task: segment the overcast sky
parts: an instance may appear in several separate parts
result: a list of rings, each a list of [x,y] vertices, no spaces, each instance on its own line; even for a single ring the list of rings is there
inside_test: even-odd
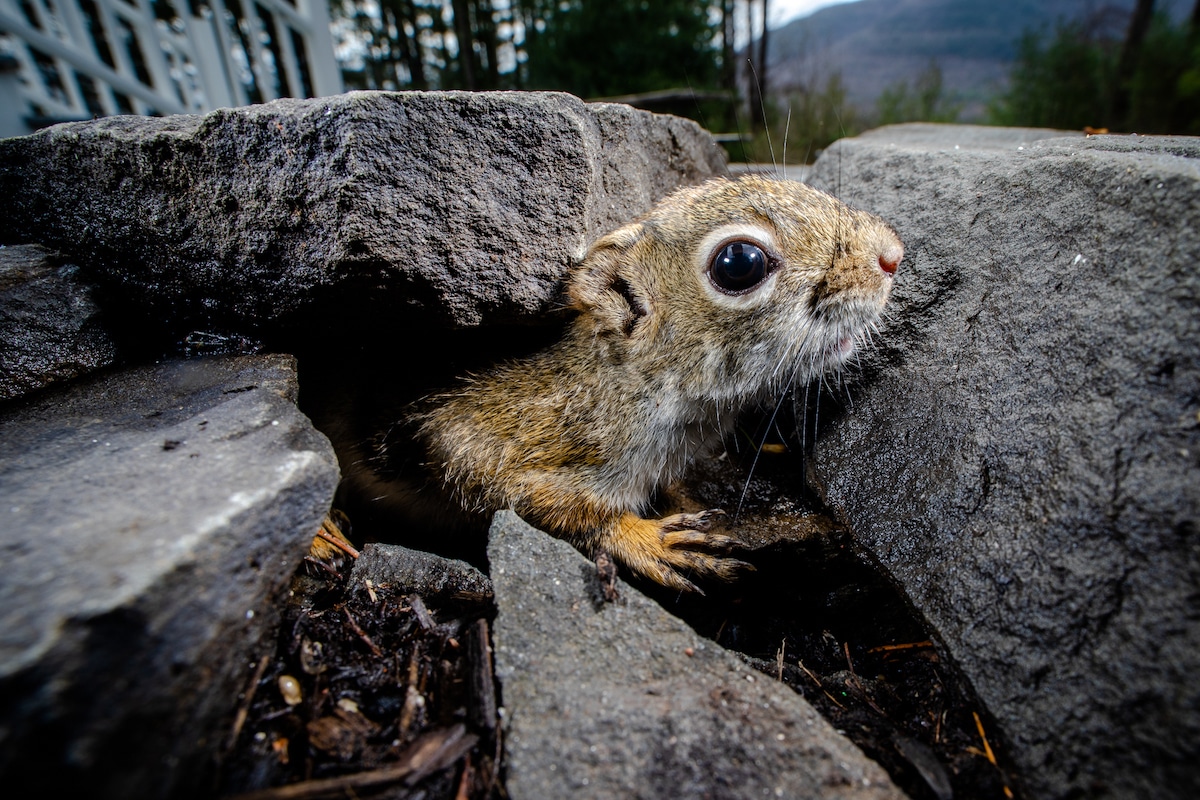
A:
[[[797,17],[807,15],[823,7],[846,2],[851,2],[855,0],[770,0],[770,10],[771,28],[776,28]]]

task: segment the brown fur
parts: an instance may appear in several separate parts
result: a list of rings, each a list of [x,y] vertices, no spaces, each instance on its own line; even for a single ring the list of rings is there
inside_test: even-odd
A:
[[[456,390],[428,398],[407,422],[423,447],[432,483],[457,510],[475,517],[509,506],[533,523],[591,553],[608,551],[632,570],[668,586],[695,589],[685,574],[731,578],[743,564],[722,554],[733,541],[707,532],[715,512],[646,520],[641,516],[653,492],[676,478],[695,456],[721,439],[744,409],[783,390],[793,381],[810,379],[843,363],[852,342],[875,323],[891,289],[892,277],[880,266],[884,257],[893,268],[903,252],[897,236],[884,222],[800,183],[746,176],[739,180],[715,180],[671,194],[641,219],[599,239],[567,280],[567,294],[577,315],[563,339],[545,351],[464,381]],[[756,289],[741,297],[725,297],[711,285],[706,271],[714,233],[725,228],[739,241],[765,230],[777,270]],[[384,491],[376,475],[372,491]]]

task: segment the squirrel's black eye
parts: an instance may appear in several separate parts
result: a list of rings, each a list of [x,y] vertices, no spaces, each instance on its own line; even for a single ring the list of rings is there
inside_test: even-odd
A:
[[[751,242],[735,242],[728,243],[718,251],[711,262],[709,273],[713,284],[720,290],[729,294],[741,294],[751,289],[764,280],[768,273],[768,258],[761,248]]]

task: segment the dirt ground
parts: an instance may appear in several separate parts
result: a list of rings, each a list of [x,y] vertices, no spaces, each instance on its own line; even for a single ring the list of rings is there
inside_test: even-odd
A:
[[[386,587],[348,586],[349,563],[336,573],[313,564],[295,578],[279,633],[276,652],[260,664],[261,669],[238,706],[245,714],[234,745],[222,759],[219,795],[271,798],[361,797],[366,798],[482,798],[503,796],[499,770],[500,745],[489,641],[490,601],[475,603],[449,602],[429,609],[416,595],[397,595]]]

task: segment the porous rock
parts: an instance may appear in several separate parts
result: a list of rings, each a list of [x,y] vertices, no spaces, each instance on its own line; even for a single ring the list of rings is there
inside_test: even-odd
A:
[[[1200,787],[1200,526],[1200,139],[1123,136],[1081,137],[955,127],[898,126],[837,143],[817,163],[813,182],[893,222],[907,246],[891,306],[853,395],[855,405],[821,436],[815,451],[816,479],[826,499],[927,617],[1000,726],[1030,797],[1196,797]]]
[[[269,650],[262,640],[277,622],[277,602],[329,507],[339,472],[331,448],[295,407],[294,362],[284,355],[167,363],[111,374],[68,390],[58,390],[0,419],[0,486],[5,522],[0,534],[5,569],[0,574],[0,781],[10,793],[115,798],[204,796],[211,787],[212,759],[230,732],[233,698],[248,685],[257,658]]]
[[[308,329],[367,324],[390,327],[414,314],[460,327],[513,319],[551,306],[557,282],[592,239],[636,216],[681,183],[694,183],[724,171],[724,156],[710,136],[693,122],[612,104],[591,104],[557,93],[358,92],[312,100],[287,99],[200,116],[118,117],[55,126],[35,135],[0,140],[0,243],[37,242],[62,250],[129,300],[130,309],[177,326],[268,330],[286,320]]]
[[[493,633],[497,677],[502,687],[507,791],[511,798],[690,798],[709,797],[904,798],[879,766],[834,730],[799,694],[751,669],[621,581],[618,602],[604,602],[594,566],[569,545],[531,528],[510,511],[495,515],[488,552],[498,611]]]
[[[116,346],[104,327],[90,286],[78,280],[78,267],[68,263],[60,263],[44,248],[30,245],[0,247],[0,357],[0,401],[9,400],[61,381],[70,379],[112,364],[116,356]]]

